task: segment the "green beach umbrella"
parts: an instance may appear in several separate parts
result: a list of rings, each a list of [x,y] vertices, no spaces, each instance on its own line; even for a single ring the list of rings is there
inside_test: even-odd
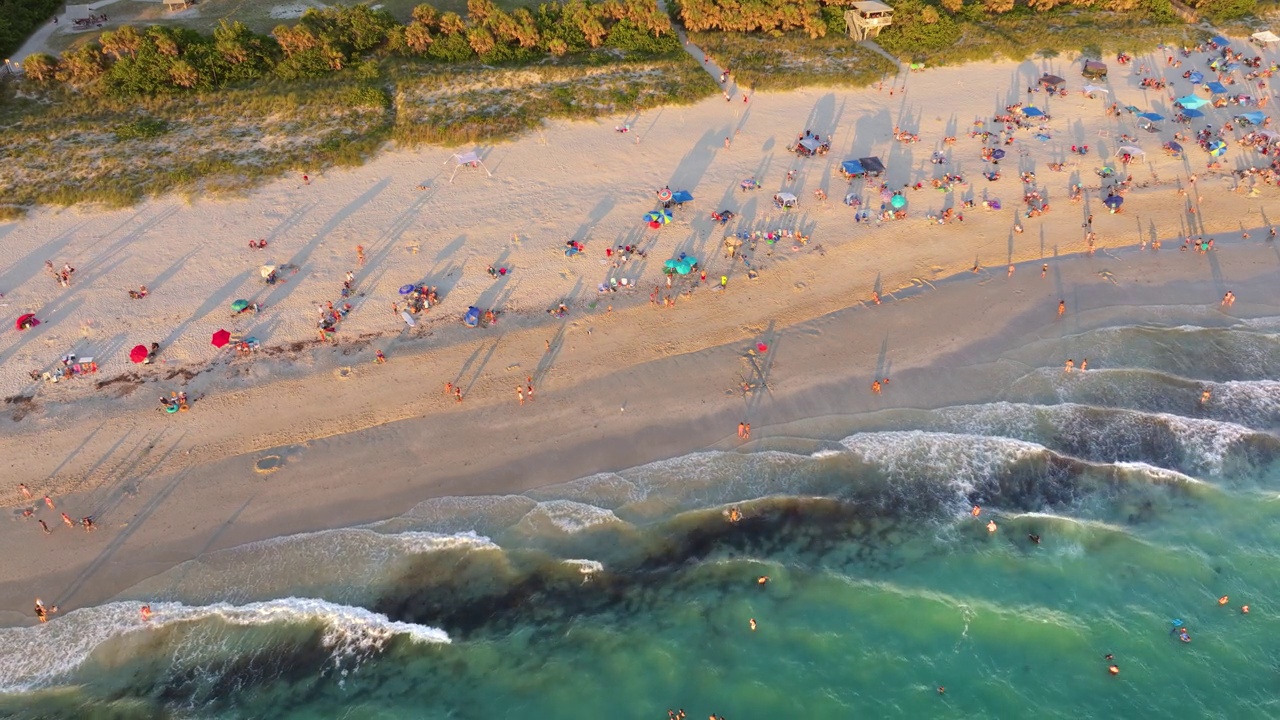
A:
[[[240,312],[246,309],[249,305],[249,301],[244,299],[237,299],[231,304],[231,308],[236,312]]]

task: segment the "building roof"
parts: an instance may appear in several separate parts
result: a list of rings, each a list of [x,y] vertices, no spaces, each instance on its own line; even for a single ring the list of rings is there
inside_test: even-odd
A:
[[[893,12],[893,8],[885,4],[871,0],[864,0],[851,4],[858,12],[868,13]]]

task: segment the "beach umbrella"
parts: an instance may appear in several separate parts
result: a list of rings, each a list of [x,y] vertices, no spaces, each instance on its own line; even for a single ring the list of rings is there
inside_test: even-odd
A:
[[[859,199],[859,193],[855,192],[847,193],[844,199],[845,204],[851,206],[858,204]]]
[[[1152,122],[1159,122],[1165,119],[1163,116],[1153,112],[1146,112],[1138,114],[1138,117],[1148,120]]]
[[[906,201],[904,196],[900,195],[893,195],[890,201],[891,206],[895,209],[901,209],[906,205]]]
[[[1165,143],[1164,147],[1168,150],[1175,153],[1179,153],[1183,151],[1183,147],[1179,143],[1172,141]]]
[[[231,337],[231,333],[223,328],[213,333],[211,340],[211,344],[216,347],[219,348],[225,347],[230,341]]]
[[[689,263],[684,261],[680,261],[675,268],[677,273],[681,275],[685,275],[689,274],[692,270],[692,265]]]
[[[660,213],[659,220],[663,225],[670,223],[673,219],[673,215],[671,211],[665,209]]]
[[[1188,80],[1193,84],[1198,84],[1204,81],[1204,75],[1198,71],[1194,71],[1189,74]]]
[[[34,314],[28,313],[20,316],[15,320],[15,329],[20,330],[26,329],[27,326],[32,327],[39,324],[39,321],[35,318]]]
[[[1212,157],[1218,157],[1224,154],[1227,150],[1227,146],[1225,142],[1221,140],[1215,140],[1209,144],[1207,149]]]
[[[680,190],[671,194],[671,200],[677,203],[691,202],[694,198],[690,191],[684,190]]]
[[[672,191],[668,188],[664,187],[664,188],[658,191],[658,196],[661,201],[666,202],[671,201],[673,196]]]
[[[398,290],[398,295],[407,295],[413,292],[416,287],[412,284],[408,284],[400,287]]]
[[[276,266],[272,265],[262,265],[260,268],[260,276],[263,278],[267,278],[276,270]]]
[[[651,229],[659,229],[663,226],[659,221],[654,220],[647,223]]]
[[[762,343],[757,343],[756,348],[758,352],[763,353],[767,353],[769,348],[768,344]]]
[[[680,262],[674,259],[669,259],[664,262],[664,267],[668,269],[675,269]]]
[[[147,346],[140,344],[132,348],[129,355],[130,360],[134,363],[142,363],[147,357],[149,353]]]
[[[1191,108],[1186,108],[1182,114],[1187,118],[1192,119],[1198,119],[1204,117],[1204,113],[1198,110]]]
[[[1123,197],[1115,195],[1111,195],[1104,199],[1103,204],[1107,207],[1113,209],[1119,208],[1123,203]]]
[[[1175,102],[1178,105],[1189,110],[1194,110],[1208,104],[1208,101],[1197,96],[1191,95],[1179,97]]]
[[[1042,117],[1046,114],[1038,108],[1028,106],[1021,109],[1021,113],[1026,117]]]
[[[1216,81],[1212,81],[1204,84],[1204,89],[1208,91],[1212,94],[1224,94],[1228,92],[1227,88],[1223,84]]]
[[[1006,152],[1002,149],[995,149],[992,153],[992,157],[996,160],[1002,159],[1006,156]]]
[[[231,305],[232,310],[237,313],[245,310],[249,305],[249,301],[242,299],[236,299]]]

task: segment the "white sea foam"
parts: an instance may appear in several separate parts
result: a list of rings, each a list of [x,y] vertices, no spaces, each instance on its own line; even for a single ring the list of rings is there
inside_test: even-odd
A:
[[[1198,479],[1173,470],[1140,462],[1115,462],[1114,466],[1124,471],[1135,473],[1156,484],[1180,484],[1212,487],[1207,483]]]
[[[867,462],[877,465],[892,479],[906,480],[924,477],[946,479],[960,492],[971,492],[983,481],[994,477],[999,470],[1021,460],[1050,453],[1041,445],[1009,438],[914,430],[854,434],[840,442]]]
[[[611,510],[589,504],[565,500],[550,500],[538,503],[520,523],[536,529],[548,526],[560,532],[574,534],[605,525],[623,523]]]
[[[121,596],[126,598],[172,600],[194,603],[210,603],[218,601],[249,602],[292,594],[321,595],[331,600],[355,604],[366,601],[364,593],[385,579],[395,563],[413,555],[452,550],[499,550],[498,546],[486,537],[470,532],[449,534],[420,531],[384,533],[365,528],[345,528],[279,537],[217,551],[181,564],[155,577],[143,581]]]
[[[580,573],[587,576],[602,572],[604,571],[604,565],[600,562],[595,560],[581,559],[565,559],[563,563],[570,566],[577,567]]]
[[[208,636],[218,634],[217,622],[240,626],[260,626],[274,624],[319,623],[324,626],[323,644],[332,651],[337,663],[345,656],[380,651],[393,637],[402,636],[416,643],[450,643],[450,637],[441,629],[395,621],[363,608],[340,605],[317,599],[293,597],[243,605],[223,603],[193,607],[177,603],[153,603],[151,620],[142,620],[139,603],[121,602],[74,610],[37,626],[0,629],[0,692],[18,692],[45,686],[74,671],[99,647],[109,640],[134,633],[156,632],[184,623],[214,623],[182,647],[167,648],[174,657],[198,662],[202,648],[211,648]]]

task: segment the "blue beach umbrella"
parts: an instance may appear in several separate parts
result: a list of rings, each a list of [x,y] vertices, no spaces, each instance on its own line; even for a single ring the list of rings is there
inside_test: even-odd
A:
[[[1214,140],[1209,145],[1207,149],[1212,157],[1218,157],[1224,154],[1227,150],[1227,146],[1225,142],[1221,140]]]
[[[841,169],[845,174],[857,176],[865,173],[865,170],[861,163],[857,160],[846,160],[841,163]]]
[[[1184,108],[1191,110],[1197,109],[1209,103],[1208,101],[1197,96],[1191,95],[1187,95],[1181,97],[1176,100],[1176,104],[1177,104]]]
[[[899,209],[903,208],[907,204],[904,196],[900,195],[894,195],[890,201],[891,206],[895,209]]]
[[[689,274],[692,270],[692,265],[687,262],[683,262],[678,263],[675,269],[677,273],[681,275],[685,275]]]
[[[1159,122],[1165,119],[1163,116],[1153,112],[1146,112],[1144,113],[1140,113],[1138,117],[1146,119],[1153,122]]]
[[[1202,118],[1205,116],[1203,112],[1195,109],[1186,109],[1182,114],[1186,117],[1192,119],[1197,119]]]
[[[1204,85],[1204,89],[1213,94],[1223,94],[1227,93],[1227,88],[1222,84],[1212,80]]]
[[[1123,197],[1115,195],[1111,195],[1104,199],[1103,204],[1107,207],[1113,209],[1119,208],[1123,203]]]
[[[694,197],[688,190],[679,190],[672,194],[671,201],[677,203],[693,202]]]
[[[1021,111],[1025,117],[1042,117],[1046,114],[1039,109],[1034,107],[1024,107]]]
[[[674,270],[677,266],[679,264],[677,260],[673,259],[669,259],[664,262],[664,268]]]
[[[992,153],[992,157],[997,160],[1003,159],[1006,155],[1006,151],[1002,149],[995,149]]]
[[[1204,81],[1204,75],[1198,71],[1194,71],[1188,76],[1188,80],[1193,84],[1198,84]]]

